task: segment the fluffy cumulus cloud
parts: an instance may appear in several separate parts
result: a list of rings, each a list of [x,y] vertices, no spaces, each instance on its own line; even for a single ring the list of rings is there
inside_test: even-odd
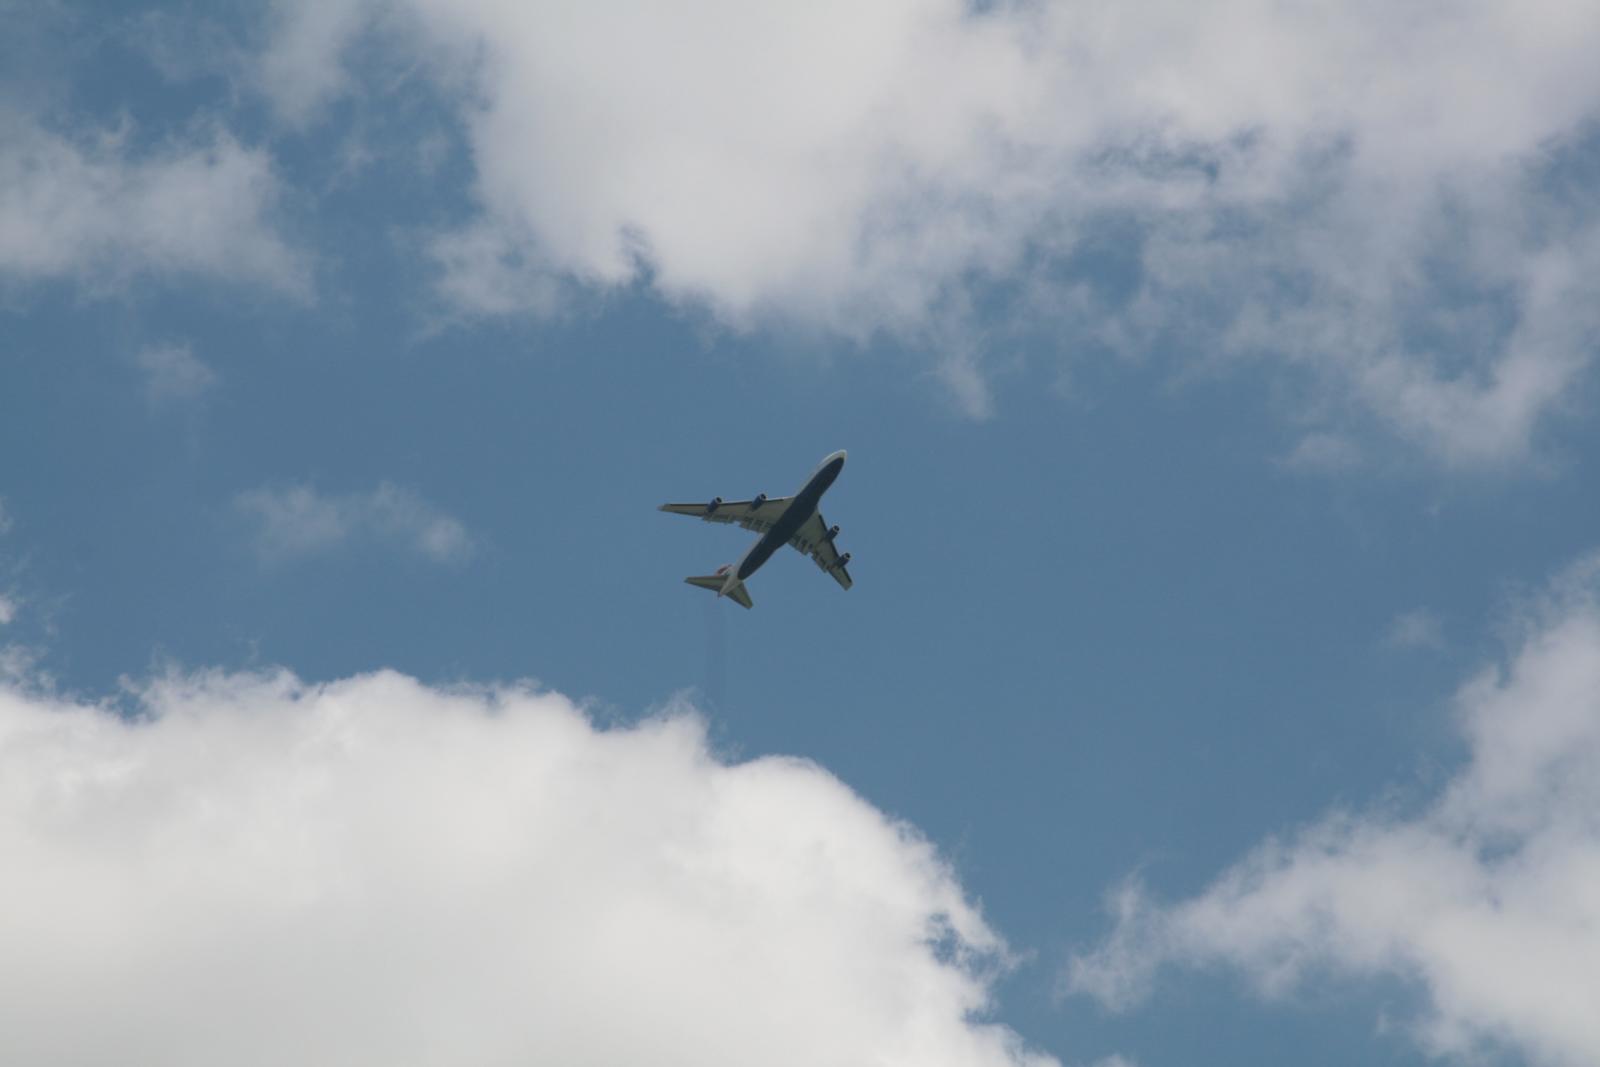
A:
[[[438,690],[388,672],[312,687],[285,675],[198,674],[163,678],[136,691],[137,708],[121,712],[10,686],[0,688],[0,853],[0,1059],[14,1063],[667,1064],[701,1067],[841,1063],[1048,1067],[1010,1031],[982,1019],[1004,950],[929,843],[876,810],[814,764],[780,757],[728,764],[709,750],[701,721],[684,711],[623,728],[599,729],[565,698],[524,688]]]
[[[1288,361],[1317,386],[1316,419],[1381,426],[1449,465],[1497,464],[1526,453],[1545,414],[1561,407],[1592,360],[1600,314],[1586,294],[1600,261],[1594,123],[1600,116],[1600,9],[1579,0],[1452,4],[1251,0],[972,4],[962,0],[754,5],[718,0],[669,7],[626,0],[577,5],[283,0],[261,71],[282,110],[299,121],[351,82],[339,58],[365,25],[412,53],[458,97],[475,164],[479,218],[438,240],[444,292],[463,306],[494,312],[550,307],[570,285],[607,287],[645,280],[668,299],[703,308],[734,327],[784,320],[860,338],[882,330],[929,344],[957,393],[974,412],[987,410],[981,353],[1009,344],[1004,329],[970,307],[1005,308],[1004,321],[1047,324],[1067,349]]]
[[[465,526],[409,489],[383,481],[374,490],[341,494],[325,494],[305,484],[271,489],[266,487],[240,492],[234,499],[235,510],[252,526],[255,546],[264,559],[280,559],[329,551],[356,539],[371,539],[395,545],[440,562],[460,561],[472,554],[473,542]]]
[[[267,154],[242,145],[222,130],[136,151],[127,127],[64,132],[41,123],[37,117],[0,108],[0,283],[22,284],[66,279],[93,287],[121,284],[137,274],[200,276],[265,285],[292,296],[306,292],[306,269],[270,223],[280,187]]]
[[[1469,1063],[1486,1044],[1510,1046],[1533,1064],[1572,1067],[1600,1062],[1600,754],[1600,561],[1599,556],[1574,567],[1532,613],[1520,644],[1506,664],[1487,669],[1460,689],[1455,705],[1470,757],[1443,790],[1420,811],[1341,812],[1285,840],[1267,842],[1195,899],[1160,907],[1135,884],[1113,896],[1116,926],[1103,946],[1073,961],[1067,980],[1072,988],[1122,1007],[1146,995],[1161,964],[1223,964],[1239,969],[1269,994],[1295,988],[1317,976],[1396,977],[1416,984],[1427,1002],[1414,1031],[1432,1052]]]

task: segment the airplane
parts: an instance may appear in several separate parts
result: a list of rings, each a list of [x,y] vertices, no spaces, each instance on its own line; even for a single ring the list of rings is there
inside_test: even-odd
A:
[[[853,583],[846,567],[852,556],[838,553],[834,542],[841,528],[827,525],[817,507],[821,497],[837,478],[845,463],[846,452],[841,450],[827,456],[794,497],[769,498],[763,493],[750,500],[726,502],[719,496],[706,503],[662,504],[658,510],[669,513],[694,516],[709,522],[735,524],[762,535],[736,564],[725,564],[711,575],[687,577],[685,583],[716,592],[719,598],[726,597],[748,609],[754,605],[744,584],[785,542],[808,556],[847,591]]]

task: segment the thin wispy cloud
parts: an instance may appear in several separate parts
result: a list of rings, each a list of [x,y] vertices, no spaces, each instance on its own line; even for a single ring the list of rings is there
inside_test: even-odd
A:
[[[1360,466],[1362,458],[1360,448],[1347,437],[1325,432],[1313,432],[1301,437],[1283,461],[1286,467],[1303,471],[1330,474],[1348,472]]]
[[[1396,649],[1443,649],[1445,645],[1443,622],[1437,613],[1425,608],[1419,608],[1399,614],[1386,630],[1384,639],[1387,646]]]
[[[4,589],[0,589],[0,625],[7,625],[14,621],[22,604],[14,592]],[[4,498],[0,496],[0,536],[7,534],[11,529],[12,521],[7,511]]]
[[[211,367],[194,355],[188,343],[165,343],[142,348],[134,355],[134,362],[143,375],[147,401],[156,406],[197,400],[218,383],[218,375]]]
[[[24,691],[49,693],[55,687],[55,679],[38,668],[39,661],[42,657],[39,648],[19,643],[0,644],[0,685],[8,685]]]
[[[30,674],[37,658],[37,651],[26,645],[10,641],[0,644],[0,681],[25,679],[41,680]],[[22,610],[24,598],[11,588],[0,587],[0,627],[8,627],[17,620]],[[0,537],[4,537],[12,529],[13,523],[4,498],[0,496]],[[13,568],[12,561],[0,554],[0,569],[8,578]]]
[[[1467,1062],[1486,1046],[1506,1046],[1532,1064],[1574,1067],[1600,1062],[1600,1018],[1594,994],[1600,986],[1600,899],[1594,892],[1600,863],[1600,604],[1600,556],[1582,561],[1556,580],[1505,663],[1487,667],[1460,689],[1455,710],[1470,758],[1421,811],[1338,811],[1287,838],[1269,840],[1195,899],[1159,905],[1134,881],[1112,896],[1115,926],[1105,943],[1071,963],[1067,987],[1123,1009],[1149,996],[1162,966],[1231,965],[1271,997],[1332,974],[1359,979],[1397,979],[1419,987],[1425,1006],[1410,1028],[1431,1053]]]
[[[0,1058],[12,1063],[330,1063],[392,1067],[451,1063],[772,1065],[899,1063],[944,1067],[1055,1067],[1006,1028],[982,1019],[1007,953],[932,845],[808,761],[779,757],[729,764],[712,753],[703,722],[685,707],[627,728],[599,730],[565,697],[521,688],[436,690],[392,672],[309,686],[289,676],[211,673],[168,676],[132,690],[136,715],[0,686],[0,841],[8,866],[0,885],[0,982],[22,993],[0,999]]]
[[[235,495],[233,508],[251,525],[254,548],[266,560],[279,560],[327,552],[360,540],[390,545],[442,563],[461,562],[471,555],[474,544],[465,526],[409,489],[385,482],[370,491],[339,494],[323,493],[307,485],[253,489]]]

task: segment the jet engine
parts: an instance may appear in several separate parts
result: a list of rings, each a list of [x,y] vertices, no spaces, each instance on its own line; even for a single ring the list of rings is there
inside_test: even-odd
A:
[[[759,509],[768,499],[766,494],[762,493],[756,496],[750,503],[749,509],[753,511]]]
[[[833,542],[840,532],[840,525],[832,525],[826,532],[823,538],[824,542]]]
[[[851,554],[848,551],[839,557],[834,567],[842,567],[849,563],[851,559]]]
[[[707,516],[714,514],[723,502],[721,497],[715,497],[707,504],[705,512]]]

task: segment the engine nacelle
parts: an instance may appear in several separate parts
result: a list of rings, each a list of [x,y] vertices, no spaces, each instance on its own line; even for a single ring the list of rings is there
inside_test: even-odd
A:
[[[723,502],[721,497],[714,497],[706,506],[705,514],[708,516],[714,514],[722,504]]]
[[[851,553],[846,552],[839,557],[835,565],[836,568],[842,567],[849,563],[851,559]]]
[[[766,494],[762,493],[756,496],[751,502],[748,509],[752,511],[759,509],[768,499]]]
[[[826,532],[823,538],[824,542],[830,543],[834,541],[840,532],[841,529],[839,525],[832,525]]]

